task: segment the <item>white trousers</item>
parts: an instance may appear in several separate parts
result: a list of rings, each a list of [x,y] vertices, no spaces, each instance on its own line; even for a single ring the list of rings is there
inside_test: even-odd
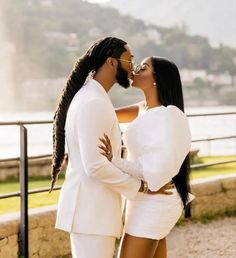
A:
[[[70,236],[71,247],[72,257],[75,258],[113,258],[114,253],[115,249],[115,244],[116,238],[111,236],[92,235],[86,234],[79,234],[71,233]]]

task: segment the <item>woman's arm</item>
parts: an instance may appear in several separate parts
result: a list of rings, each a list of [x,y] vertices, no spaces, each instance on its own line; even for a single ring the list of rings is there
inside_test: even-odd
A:
[[[138,162],[133,162],[123,159],[124,158],[113,157],[113,159],[111,161],[113,164],[125,173],[126,173],[132,176],[133,177],[140,179],[144,179],[142,165]]]
[[[141,164],[138,162],[131,162],[122,158],[113,156],[113,152],[111,143],[109,137],[105,134],[104,133],[104,138],[99,138],[99,139],[103,145],[100,145],[98,146],[102,152],[100,152],[103,156],[107,157],[108,160],[114,164],[114,165],[125,173],[131,175],[131,176],[139,179],[143,179],[143,172]]]
[[[153,180],[156,181],[156,180],[160,181],[159,187],[157,187],[157,192],[162,193],[163,189],[165,194],[170,194],[172,193],[168,192],[165,191],[169,189],[174,187],[173,186],[171,182],[172,177],[169,178],[169,180],[164,179],[160,177],[158,180],[158,175],[146,175],[143,165],[148,169],[148,166],[146,166],[146,162],[150,165],[151,162],[151,171],[146,170],[148,174],[149,173],[153,174],[153,170],[157,169],[161,170],[155,166],[155,157],[151,157],[151,161],[148,156],[145,159],[144,165],[143,162],[139,160],[135,162],[130,161],[123,159],[119,157],[113,157],[112,145],[111,144],[109,137],[105,134],[104,133],[104,138],[99,138],[103,145],[99,145],[99,147],[102,151],[101,154],[103,155],[118,168],[125,173],[135,178],[143,180],[143,179],[149,184],[154,184]],[[161,169],[166,175],[166,165]],[[150,189],[152,193],[156,192],[156,190]],[[169,162],[169,156],[166,161]],[[157,173],[160,175],[161,177],[161,173]],[[164,160],[166,160],[164,156]],[[153,163],[154,166],[152,166]]]
[[[137,117],[139,113],[141,108],[145,105],[143,100],[141,102],[131,105],[118,108],[115,109],[115,110],[119,123],[127,123],[131,122]]]

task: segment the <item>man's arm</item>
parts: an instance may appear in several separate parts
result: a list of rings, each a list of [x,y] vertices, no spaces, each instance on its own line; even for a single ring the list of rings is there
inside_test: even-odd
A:
[[[104,100],[100,99],[94,99],[84,105],[82,109],[77,111],[77,115],[75,119],[77,119],[75,130],[76,130],[76,137],[78,141],[82,160],[85,171],[87,175],[105,184],[112,189],[117,192],[123,195],[129,199],[134,197],[140,189],[141,185],[141,180],[134,178],[129,175],[124,173],[119,169],[111,163],[101,154],[98,146],[99,144],[99,138],[103,136],[105,132],[110,138],[115,119],[113,111],[110,107]]]

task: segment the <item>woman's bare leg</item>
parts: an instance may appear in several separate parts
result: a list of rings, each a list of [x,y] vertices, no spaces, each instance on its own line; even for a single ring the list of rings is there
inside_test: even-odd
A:
[[[164,239],[159,240],[159,244],[158,245],[155,253],[153,257],[154,258],[167,258],[167,249],[166,242],[166,238],[162,238]]]
[[[147,238],[135,237],[130,235],[126,233],[123,238],[121,245],[120,251],[119,258],[153,258],[158,245],[158,240],[149,239]]]

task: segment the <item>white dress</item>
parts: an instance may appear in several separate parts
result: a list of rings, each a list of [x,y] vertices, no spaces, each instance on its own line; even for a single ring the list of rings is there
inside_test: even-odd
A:
[[[157,190],[170,181],[174,176],[178,174],[180,168],[191,147],[191,135],[187,118],[183,112],[175,106],[170,105],[166,107],[162,106],[156,107],[148,110],[134,120],[123,134],[123,140],[128,152],[127,160],[117,158],[113,158],[112,162],[124,172],[130,174],[135,177],[145,179],[148,183],[149,189],[153,191]],[[154,195],[150,195],[139,193],[131,200],[127,200],[125,230],[125,232],[133,236],[149,238],[158,240],[166,237],[181,216],[183,209],[182,201],[176,189],[173,189],[173,195],[164,195],[160,194]],[[189,202],[193,199],[193,195],[189,194]]]

